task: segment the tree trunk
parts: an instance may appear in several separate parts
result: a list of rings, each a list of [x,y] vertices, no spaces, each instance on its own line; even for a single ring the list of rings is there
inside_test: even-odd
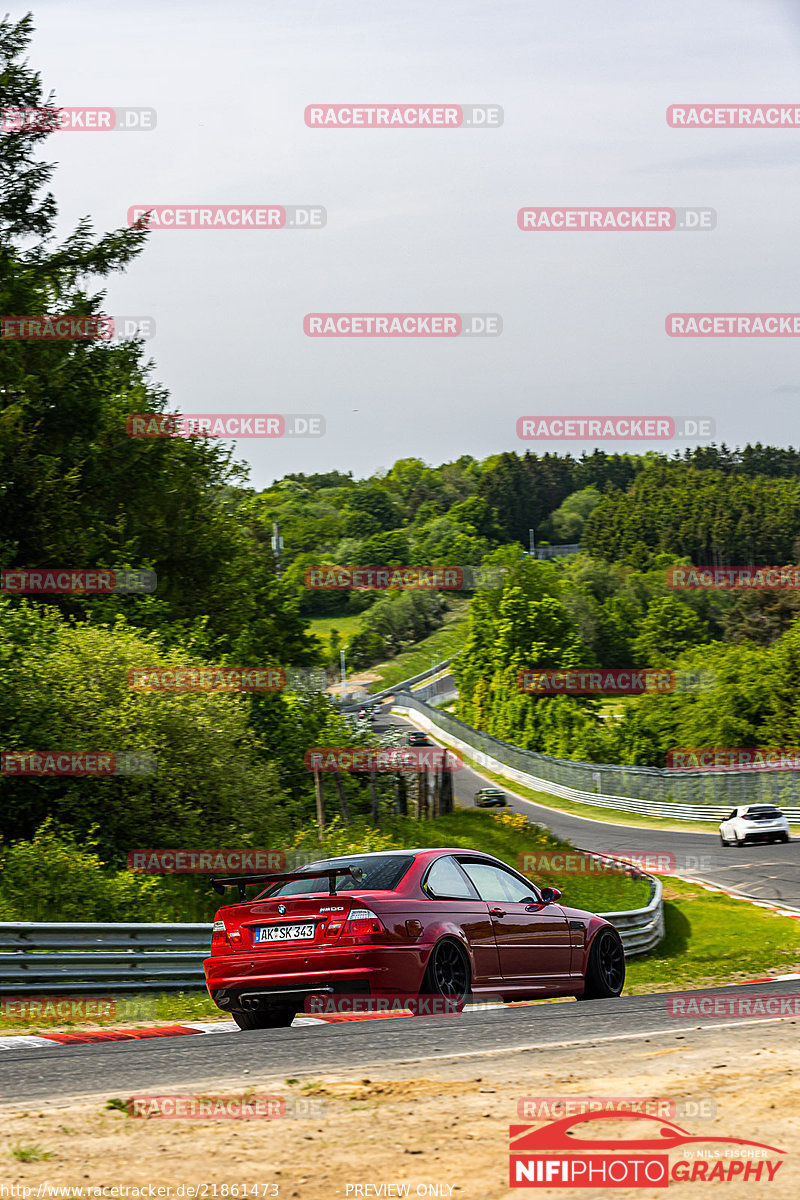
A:
[[[444,770],[442,776],[440,798],[440,810],[443,815],[453,812],[453,797],[452,774],[451,770]]]
[[[351,818],[341,776],[339,771],[335,771],[333,774],[334,783],[338,792],[339,805],[343,821],[347,825],[351,825]]]
[[[378,799],[376,783],[376,772],[373,768],[370,772],[371,815],[372,825],[378,828],[379,822],[379,816]]]
[[[395,810],[399,815],[406,816],[408,809],[407,786],[405,777],[399,772],[395,777]]]
[[[318,763],[315,762],[314,773],[316,805],[316,811],[320,841],[324,836],[325,818],[324,809],[324,790],[322,777],[322,773],[319,768]]]

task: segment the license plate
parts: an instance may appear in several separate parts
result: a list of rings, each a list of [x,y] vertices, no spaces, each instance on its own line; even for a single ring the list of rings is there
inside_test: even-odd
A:
[[[315,923],[306,923],[302,924],[293,924],[275,925],[255,929],[255,943],[282,942],[293,940],[313,940],[315,935]]]

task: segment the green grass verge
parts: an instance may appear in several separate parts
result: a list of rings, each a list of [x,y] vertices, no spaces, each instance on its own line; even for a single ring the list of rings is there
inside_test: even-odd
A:
[[[328,647],[331,630],[336,629],[341,637],[341,645],[345,647],[351,638],[361,627],[361,618],[364,614],[348,614],[337,617],[329,616],[311,618],[309,622],[309,631]]]
[[[381,691],[427,670],[435,663],[451,656],[462,649],[466,635],[467,627],[466,619],[468,606],[467,599],[449,600],[452,608],[443,625],[429,636],[387,662],[377,664],[367,669],[381,677],[370,685],[370,691]]]
[[[85,1028],[123,1026],[135,1028],[167,1022],[207,1021],[223,1016],[204,990],[189,992],[160,993],[148,992],[111,996],[111,1004],[102,1006],[103,1014],[91,1019],[82,1019],[77,1013],[72,1020],[52,1011],[52,1007],[65,997],[54,994],[47,996],[16,997],[0,1016],[0,1035],[27,1034],[39,1030],[43,1032],[58,1030],[76,1031]],[[19,1010],[21,1001],[46,1006],[37,1010],[31,1009],[25,1014],[15,1015]],[[108,989],[102,989],[105,998],[109,998]],[[93,998],[87,997],[87,1003]]]
[[[641,993],[721,985],[776,974],[800,971],[800,922],[746,902],[708,891],[696,885],[666,878],[664,884],[666,936],[656,950],[645,956],[628,960],[626,993]]]

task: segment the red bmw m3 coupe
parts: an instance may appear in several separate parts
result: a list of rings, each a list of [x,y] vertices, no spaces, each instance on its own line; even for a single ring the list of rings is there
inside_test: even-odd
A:
[[[217,911],[209,956],[204,963],[208,991],[213,1001],[245,1030],[289,1025],[311,996],[434,996],[461,1006],[468,998],[501,997],[505,1000],[573,995],[581,999],[619,996],[625,979],[625,957],[619,934],[605,918],[561,905],[558,889],[540,889],[503,862],[475,850],[431,848],[377,852],[322,860],[294,872],[211,880],[217,892],[237,887],[240,900]],[[254,899],[246,900],[246,888],[255,883],[264,888]]]

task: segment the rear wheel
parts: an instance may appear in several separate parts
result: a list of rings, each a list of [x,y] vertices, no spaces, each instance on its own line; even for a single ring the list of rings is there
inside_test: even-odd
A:
[[[462,1003],[470,993],[470,970],[468,961],[465,953],[458,944],[450,940],[443,940],[437,944],[431,954],[421,989],[422,994],[440,996]]]
[[[617,931],[606,927],[596,936],[591,946],[582,999],[586,1000],[616,997],[622,992],[625,978],[625,956],[621,940]]]
[[[295,1013],[294,1009],[273,1007],[269,1008],[252,1010],[233,1009],[230,1014],[241,1030],[250,1030],[283,1027],[291,1026]]]
[[[729,843],[728,842],[725,838],[721,832],[720,833],[720,840],[721,844],[723,847],[727,847]]]

